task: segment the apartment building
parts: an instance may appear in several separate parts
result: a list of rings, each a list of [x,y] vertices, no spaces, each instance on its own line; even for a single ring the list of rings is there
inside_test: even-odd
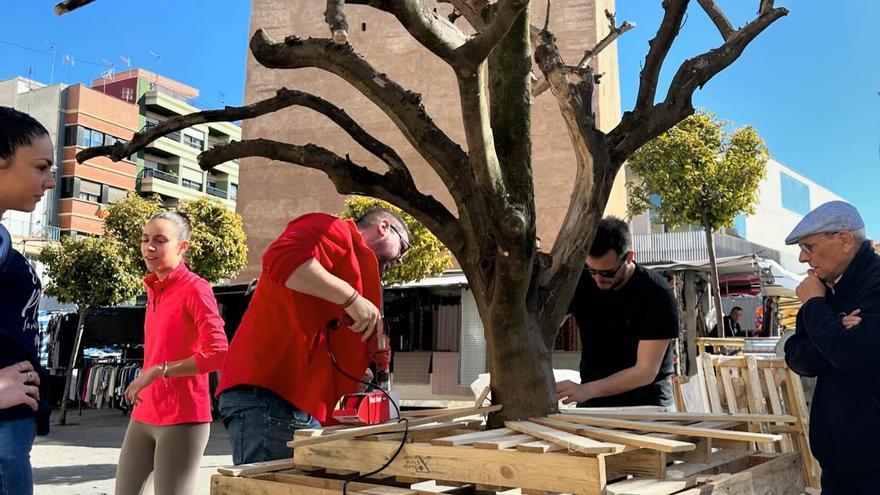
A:
[[[223,163],[209,172],[202,171],[198,166],[197,157],[203,151],[241,139],[241,128],[233,123],[219,122],[194,126],[158,139],[135,157],[137,191],[142,194],[158,194],[167,207],[176,207],[181,201],[207,196],[218,199],[230,209],[235,210],[238,193],[238,162],[234,161]],[[101,78],[93,80],[92,89],[136,105],[138,109],[138,130],[149,128],[169,118],[201,111],[192,103],[199,95],[199,89],[139,68],[115,74],[111,79]]]
[[[139,128],[139,113],[138,106],[79,84],[67,87],[62,108],[65,124],[61,142],[62,160],[59,164],[60,178],[58,185],[58,225],[63,235],[80,234],[100,236],[103,232],[103,218],[107,204],[124,198],[130,192],[136,190],[137,164],[134,156],[115,162],[105,157],[97,157],[78,164],[75,155],[84,148],[113,144],[118,141],[127,142]]]
[[[63,125],[62,116],[59,111],[65,86],[61,84],[48,85],[23,77],[16,77],[0,82],[0,106],[10,107],[32,115],[47,128],[53,143],[58,143],[59,131]],[[6,211],[0,220],[10,233],[16,248],[33,258],[46,242],[58,241],[60,234],[56,217],[57,191],[49,191],[37,205],[33,212]],[[55,159],[56,163],[61,163],[61,153],[59,147]]]
[[[755,253],[778,262],[787,269],[797,273],[803,272],[805,266],[798,262],[799,247],[785,245],[784,238],[810,210],[828,201],[845,199],[770,157],[766,165],[766,177],[759,183],[758,200],[754,215],[739,215],[734,221],[732,227],[714,235],[717,256],[721,257]],[[631,223],[637,259],[643,262],[693,261],[707,258],[705,235],[700,227],[688,226],[670,227],[658,222],[651,211],[632,218]],[[627,180],[633,180],[634,176],[629,171]]]

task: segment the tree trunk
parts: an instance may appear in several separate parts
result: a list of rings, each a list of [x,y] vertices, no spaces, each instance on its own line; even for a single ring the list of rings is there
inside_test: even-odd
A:
[[[490,367],[493,404],[504,404],[504,409],[488,418],[490,427],[502,427],[504,421],[543,416],[557,411],[557,406],[551,356],[552,348],[548,348],[543,341],[542,333],[536,325],[534,316],[529,314],[525,306],[495,302],[491,308],[492,317],[486,333],[487,348],[492,349],[488,356]]]
[[[718,335],[721,339],[725,337],[725,332],[723,322],[723,313],[721,303],[720,285],[719,281],[712,230],[709,226],[704,226],[706,238],[706,244],[709,258],[710,270],[710,283],[715,305],[715,311],[718,331]]]
[[[77,329],[66,378],[61,402],[60,425],[66,425],[67,402],[67,398],[70,390],[73,373],[78,360],[83,332],[86,312],[86,308],[79,309]]]

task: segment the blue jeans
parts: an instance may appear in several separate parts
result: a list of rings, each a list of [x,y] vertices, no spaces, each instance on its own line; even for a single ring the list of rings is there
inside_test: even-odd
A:
[[[273,392],[266,389],[249,386],[240,386],[223,392],[219,395],[219,411],[230,438],[232,446],[234,464],[238,465],[287,458],[292,458],[292,450],[286,444],[294,438],[294,431],[299,429],[320,428],[320,423],[313,417],[297,408]]]
[[[33,478],[30,460],[30,453],[36,434],[36,421],[34,417],[0,421],[0,495],[29,495],[33,493]]]

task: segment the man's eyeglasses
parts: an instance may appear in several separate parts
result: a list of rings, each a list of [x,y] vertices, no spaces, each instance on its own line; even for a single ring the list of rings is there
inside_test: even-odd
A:
[[[801,250],[802,251],[807,254],[812,254],[814,249],[818,242],[807,243],[799,242],[798,245]],[[827,232],[823,233],[825,237],[832,236],[838,233],[836,232]]]
[[[594,276],[598,275],[603,278],[609,279],[610,278],[614,278],[626,262],[626,255],[621,259],[618,265],[615,269],[611,270],[597,270],[587,266],[587,271],[590,276]]]
[[[389,223],[389,227],[398,235],[400,242],[400,251],[397,260],[400,261],[406,253],[411,247],[411,245],[394,226],[393,224]]]

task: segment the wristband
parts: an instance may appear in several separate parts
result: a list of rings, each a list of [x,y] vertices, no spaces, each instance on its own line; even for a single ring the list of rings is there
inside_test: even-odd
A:
[[[355,289],[351,295],[341,306],[343,310],[352,305],[359,296],[360,295],[356,289]]]

